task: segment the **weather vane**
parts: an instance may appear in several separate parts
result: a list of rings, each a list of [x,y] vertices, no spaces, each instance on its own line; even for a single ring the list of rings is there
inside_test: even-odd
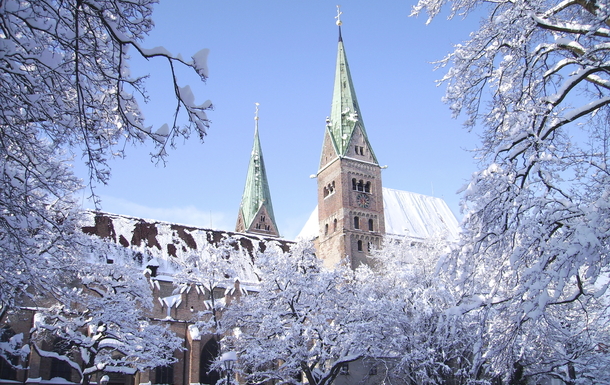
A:
[[[337,16],[335,16],[337,26],[341,26],[342,24],[340,17],[342,13],[340,10],[340,5],[337,5]]]
[[[256,107],[255,114],[255,118],[253,119],[258,120],[259,118],[258,119],[259,105],[261,105],[257,102],[255,103]]]

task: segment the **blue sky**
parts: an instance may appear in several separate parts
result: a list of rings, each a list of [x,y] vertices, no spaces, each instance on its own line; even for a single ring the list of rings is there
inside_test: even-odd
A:
[[[211,49],[208,61],[210,76],[205,84],[186,72],[179,72],[179,83],[192,86],[198,103],[210,99],[216,108],[207,114],[213,123],[203,144],[194,137],[172,150],[165,166],[152,163],[149,156],[153,146],[127,147],[127,158],[112,161],[112,176],[109,185],[96,187],[105,211],[204,227],[234,230],[253,139],[255,102],[260,103],[259,129],[277,224],[282,235],[291,240],[299,232],[316,204],[316,180],[309,177],[317,172],[326,118],[330,113],[338,34],[335,22],[336,2],[284,0],[256,1],[162,0],[152,15],[157,26],[143,44],[149,48],[163,46],[171,52],[188,57],[203,48]],[[479,23],[475,18],[448,21],[441,17],[426,25],[426,16],[408,17],[413,1],[341,1],[343,39],[366,130],[380,164],[389,166],[382,174],[384,186],[444,198],[459,219],[459,197],[456,193],[476,168],[470,151],[478,142],[476,135],[463,130],[460,119],[452,119],[448,106],[441,102],[445,88],[434,83],[446,73],[443,69],[435,71],[432,63],[451,52],[452,46],[466,40]],[[141,106],[148,124],[156,128],[170,121],[174,107],[165,62],[134,60],[131,66],[133,74],[151,74],[147,84],[151,101]],[[81,196],[83,207],[91,207],[84,191]],[[76,172],[83,176],[83,166],[75,162]]]

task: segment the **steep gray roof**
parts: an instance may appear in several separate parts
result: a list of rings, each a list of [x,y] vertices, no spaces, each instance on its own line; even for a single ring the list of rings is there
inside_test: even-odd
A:
[[[417,240],[431,239],[437,237],[443,237],[450,240],[457,240],[459,232],[459,223],[443,199],[410,192],[392,189],[384,187],[382,191],[383,197],[386,235],[394,236],[405,236]],[[311,239],[319,235],[319,228],[318,215],[316,207],[297,238]]]

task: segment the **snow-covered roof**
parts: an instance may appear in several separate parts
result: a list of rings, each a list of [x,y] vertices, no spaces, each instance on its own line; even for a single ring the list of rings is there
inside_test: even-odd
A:
[[[407,236],[414,239],[428,239],[441,236],[451,240],[457,240],[459,232],[459,223],[443,199],[410,192],[392,189],[384,187],[382,191],[383,197],[386,235]],[[319,235],[318,209],[317,205],[305,225],[296,239],[313,239]]]
[[[108,213],[94,212],[87,212],[83,217],[82,229],[84,233],[98,236],[105,238],[141,253],[143,261],[148,266],[158,267],[156,280],[173,281],[172,275],[175,271],[175,259],[189,254],[197,250],[201,250],[205,244],[217,245],[225,239],[232,238],[235,242],[235,248],[241,250],[239,260],[233,261],[236,274],[241,282],[258,282],[258,278],[253,270],[252,260],[258,251],[264,251],[268,242],[275,242],[286,252],[292,242],[282,239],[256,235],[199,228],[176,224]]]

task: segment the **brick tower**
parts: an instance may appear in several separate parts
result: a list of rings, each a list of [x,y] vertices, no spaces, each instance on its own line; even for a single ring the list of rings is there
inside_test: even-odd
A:
[[[372,248],[380,245],[385,229],[381,174],[381,169],[368,139],[350,73],[341,34],[341,23],[338,18],[339,34],[338,51],[331,114],[326,123],[320,166],[317,174],[318,186],[318,212],[320,233],[318,239],[318,255],[325,260],[325,266],[331,267],[345,259],[354,268],[367,261]]]

